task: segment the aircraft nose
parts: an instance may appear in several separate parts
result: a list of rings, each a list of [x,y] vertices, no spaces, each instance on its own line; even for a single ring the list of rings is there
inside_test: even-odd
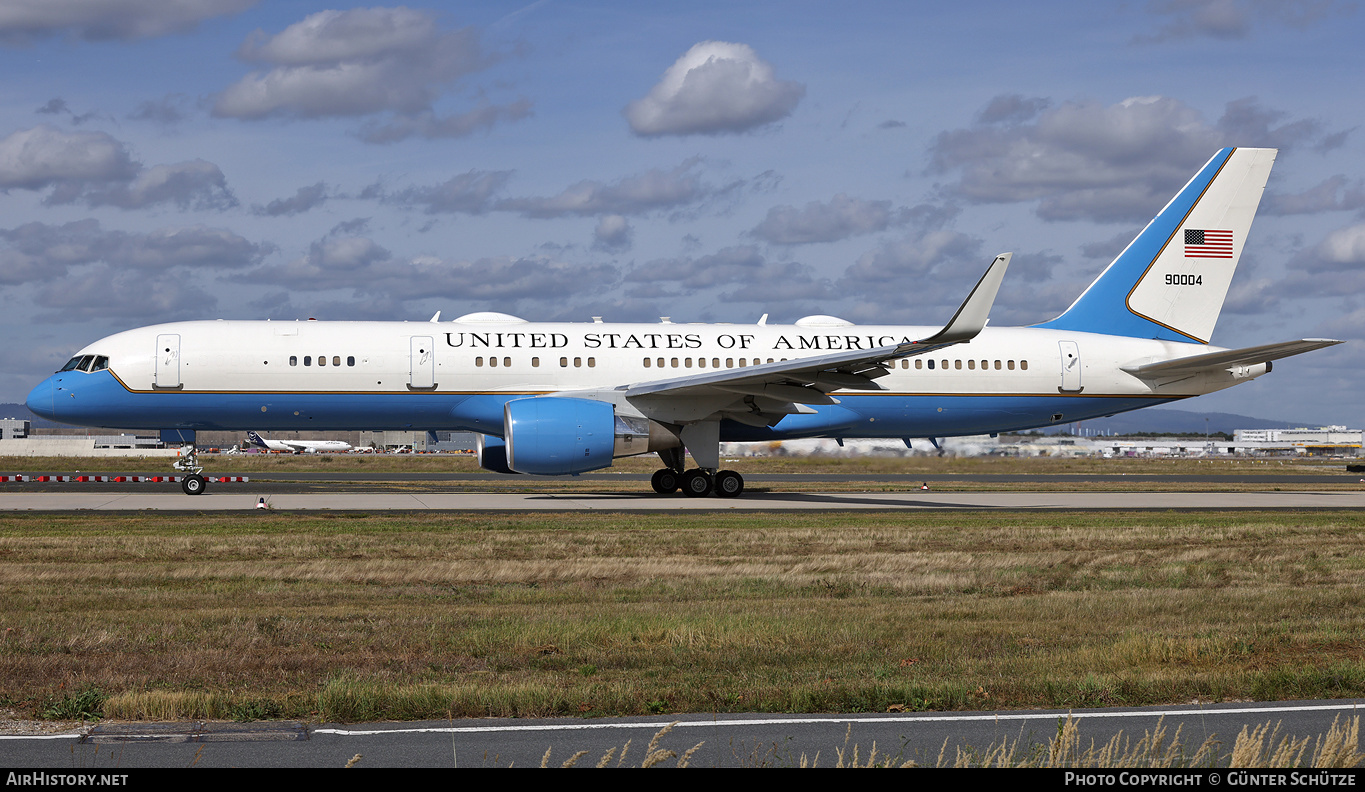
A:
[[[53,377],[49,377],[31,391],[26,400],[26,405],[31,412],[40,417],[51,420],[55,420],[54,398],[55,388]]]

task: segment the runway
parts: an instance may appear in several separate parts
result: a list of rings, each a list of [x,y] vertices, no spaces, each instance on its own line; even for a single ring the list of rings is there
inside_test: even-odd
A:
[[[257,511],[262,497],[271,511],[330,511],[353,512],[406,511],[621,511],[659,512],[948,509],[1005,510],[1178,510],[1365,509],[1365,490],[1357,492],[943,492],[917,490],[908,492],[757,492],[731,499],[657,495],[650,493],[409,493],[387,492],[347,493],[256,493],[247,485],[223,485],[200,496],[188,496],[177,492],[0,492],[0,511],[139,511],[194,512]]]

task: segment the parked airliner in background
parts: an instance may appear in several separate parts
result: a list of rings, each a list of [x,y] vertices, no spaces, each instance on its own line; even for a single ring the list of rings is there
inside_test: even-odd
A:
[[[332,440],[277,440],[262,438],[257,432],[251,431],[247,433],[248,442],[252,445],[272,451],[286,451],[295,453],[344,452],[351,450],[352,446],[344,441]]]
[[[479,464],[506,473],[575,474],[607,467],[617,457],[657,452],[664,465],[652,478],[655,491],[733,497],[744,490],[740,474],[719,469],[719,443],[813,437],[909,439],[1005,432],[1099,417],[1221,390],[1268,373],[1272,361],[1341,342],[1313,338],[1233,350],[1208,345],[1277,152],[1269,149],[1228,148],[1217,152],[1063,314],[1047,322],[1023,328],[985,328],[1011,254],[999,255],[945,327],[857,326],[832,316],[809,316],[787,325],[681,324],[533,323],[501,313],[473,313],[450,322],[409,322],[213,321],[173,323],[122,332],[90,344],[29,394],[26,405],[38,416],[79,425],[159,430],[188,444],[179,462],[186,492],[197,495],[206,487],[194,457],[194,430],[466,430],[479,433]],[[686,470],[684,448],[697,465]]]

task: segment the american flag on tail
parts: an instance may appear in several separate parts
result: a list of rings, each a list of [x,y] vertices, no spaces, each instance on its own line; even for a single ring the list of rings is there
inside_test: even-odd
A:
[[[1233,257],[1233,232],[1229,230],[1203,230],[1185,229],[1184,234],[1184,249],[1186,258],[1225,258],[1229,259]]]

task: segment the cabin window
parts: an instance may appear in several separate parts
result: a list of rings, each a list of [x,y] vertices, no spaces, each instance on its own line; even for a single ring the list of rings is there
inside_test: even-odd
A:
[[[973,360],[968,360],[968,369],[971,370],[975,370],[975,361]]]
[[[1007,370],[1015,370],[1015,360],[1007,360]]]
[[[720,368],[720,358],[716,358],[712,360],[712,368]]]
[[[698,358],[698,368],[707,368],[707,360],[704,358]]]
[[[304,367],[308,367],[312,365],[312,360],[311,356],[304,356]]]
[[[483,367],[483,359],[480,355],[480,357],[476,357],[475,362],[476,367]]]
[[[671,367],[676,368],[679,366],[679,358],[671,358],[670,363],[671,363]]]
[[[290,356],[289,361],[289,366],[297,366],[298,362],[297,356]]]
[[[539,358],[534,356],[531,360],[532,367],[539,367]]]
[[[355,360],[354,356],[347,356],[347,367],[355,367]]]
[[[498,367],[498,359],[495,357],[489,357],[489,367]]]
[[[1028,362],[1025,360],[1020,360],[1020,366],[1021,370],[1028,370]]]
[[[689,357],[684,359],[684,368],[692,368],[693,363],[693,359]]]
[[[567,367],[568,363],[567,357],[560,357],[560,367]]]
[[[1001,361],[999,360],[995,360],[994,362],[994,366],[995,370],[1001,370],[1002,366]]]
[[[595,357],[587,357],[587,363],[588,367],[595,367]]]
[[[734,365],[734,359],[728,357],[725,364],[726,368],[732,368]]]
[[[960,370],[962,369],[962,361],[960,360],[956,360],[955,359],[954,364],[955,369]]]
[[[574,357],[574,367],[582,367],[582,359],[578,357]]]
[[[739,367],[746,367],[747,365],[746,358],[740,358],[738,363]]]
[[[322,367],[327,365],[327,360],[326,356],[319,356],[317,359],[318,366]]]
[[[651,359],[647,357],[643,359],[643,364],[645,368],[651,368]]]

